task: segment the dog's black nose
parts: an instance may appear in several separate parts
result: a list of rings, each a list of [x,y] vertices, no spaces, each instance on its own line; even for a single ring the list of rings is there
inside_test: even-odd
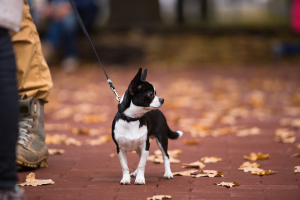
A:
[[[159,101],[162,105],[164,103],[164,99],[163,98],[159,98]]]

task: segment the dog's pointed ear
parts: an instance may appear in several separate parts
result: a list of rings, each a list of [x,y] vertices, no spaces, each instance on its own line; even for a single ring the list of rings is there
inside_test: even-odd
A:
[[[147,76],[147,68],[145,68],[141,76],[141,79],[145,81]]]
[[[129,86],[128,90],[130,94],[131,95],[133,96],[137,90],[140,90],[142,86],[141,84],[142,68],[140,68],[138,72],[134,78],[131,82]]]
[[[123,96],[121,100],[120,104],[118,104],[118,110],[121,114],[122,113],[130,106],[131,98],[128,92],[128,91],[127,89]]]

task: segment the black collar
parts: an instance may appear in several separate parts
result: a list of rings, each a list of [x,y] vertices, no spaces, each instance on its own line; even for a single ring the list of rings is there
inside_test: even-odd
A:
[[[126,114],[121,113],[121,119],[122,119],[128,122],[140,120],[142,118],[138,117],[140,118],[134,118],[124,115]]]

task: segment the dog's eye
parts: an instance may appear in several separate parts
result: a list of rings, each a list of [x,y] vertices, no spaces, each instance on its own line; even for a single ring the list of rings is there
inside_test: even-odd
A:
[[[151,92],[147,95],[152,98],[153,96],[153,92]]]

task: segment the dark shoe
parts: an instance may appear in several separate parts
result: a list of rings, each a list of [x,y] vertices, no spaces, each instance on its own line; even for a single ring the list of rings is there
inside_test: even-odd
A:
[[[20,196],[21,198],[24,192],[24,190],[20,188],[17,186],[16,185],[15,189],[7,190],[9,189],[4,190],[0,189],[0,199],[3,200],[20,200]]]
[[[36,168],[41,167],[48,167],[48,149],[45,143],[44,118],[44,104],[41,100],[33,98],[29,98],[25,100],[19,100],[20,109],[19,130],[19,136],[16,148],[16,160],[17,164],[26,167]]]

